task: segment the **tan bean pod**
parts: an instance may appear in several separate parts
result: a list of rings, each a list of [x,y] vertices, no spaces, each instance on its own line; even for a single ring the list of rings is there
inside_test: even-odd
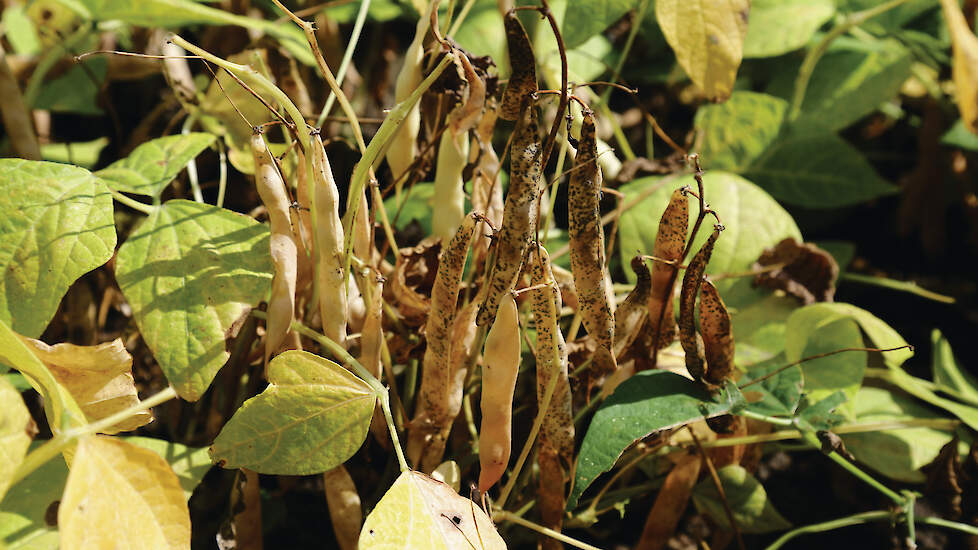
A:
[[[510,184],[505,203],[502,223],[497,235],[495,263],[488,278],[488,292],[477,318],[477,325],[484,326],[495,316],[500,300],[512,290],[520,273],[526,253],[533,238],[537,219],[537,206],[539,198],[541,173],[541,146],[538,129],[538,115],[531,98],[524,105],[523,119],[516,126],[512,141]]]
[[[260,197],[267,211],[271,230],[270,243],[270,253],[275,271],[267,310],[265,362],[276,352],[283,342],[293,320],[294,313],[297,272],[297,248],[290,219],[290,204],[282,178],[261,134],[255,133],[250,140],[256,168],[256,186]]]
[[[519,368],[521,344],[519,329],[518,311],[514,298],[502,300],[497,318],[487,336],[483,354],[481,409],[482,416],[479,437],[479,457],[480,463],[479,492],[486,492],[502,477],[510,458],[511,451],[513,398]]]
[[[316,273],[319,296],[319,305],[324,335],[345,346],[349,313],[347,286],[343,275],[344,269],[344,231],[339,213],[339,194],[320,135],[314,135],[311,150],[315,191],[313,201],[316,219],[316,226],[313,233],[317,250],[317,266]]]
[[[695,303],[705,271],[711,257],[714,245],[721,231],[717,227],[690,262],[684,274],[680,296],[680,310],[679,329],[680,341],[686,355],[686,366],[691,376],[698,380],[702,380],[706,373],[706,369],[703,340],[700,334],[696,331],[695,320]]]
[[[662,348],[670,344],[676,337],[676,323],[673,308],[673,298],[669,290],[673,288],[677,270],[676,266],[657,261],[652,265],[652,290],[648,303],[650,328],[652,335],[659,334],[658,348]],[[687,237],[689,217],[688,208],[688,199],[681,189],[677,189],[673,193],[660,221],[652,255],[661,259],[676,262],[681,260]],[[661,319],[661,328],[658,327]]]
[[[408,459],[421,471],[430,472],[440,463],[455,414],[452,414],[453,388],[458,385],[453,382],[458,366],[451,363],[453,344],[452,340],[460,283],[468,250],[476,221],[475,217],[470,215],[466,219],[453,238],[442,250],[431,294],[431,303],[425,329],[427,346],[422,362],[422,377],[414,419],[411,423],[407,447]]]
[[[343,550],[356,550],[362,523],[362,509],[361,500],[353,480],[345,467],[342,465],[323,473],[324,490],[330,517],[339,548]]]
[[[559,377],[540,430],[538,459],[541,469],[541,474],[538,498],[542,517],[546,526],[557,531],[561,528],[566,494],[564,490],[574,449],[574,427],[572,411],[572,398],[568,375],[568,352],[557,322],[561,305],[561,299],[550,265],[549,254],[540,246],[539,256],[531,260],[532,285],[546,285],[533,291],[533,312],[537,334],[536,349],[537,389],[538,404],[545,398],[546,391],[552,377]]]
[[[707,366],[706,381],[712,384],[721,384],[733,374],[734,368],[734,342],[730,316],[722,299],[715,285],[707,279],[702,285],[700,290],[699,313],[699,322],[704,344]]]
[[[472,206],[474,211],[483,213],[486,219],[496,228],[501,224],[503,211],[503,199],[502,184],[498,181],[499,159],[492,145],[492,137],[498,115],[498,104],[493,100],[489,104],[476,128],[475,133],[479,147],[478,156],[472,178]],[[483,265],[490,243],[491,228],[484,222],[480,222],[476,228],[475,240],[473,244],[473,258],[476,265]]]
[[[520,116],[522,105],[526,98],[538,90],[535,58],[532,46],[529,38],[515,11],[509,11],[504,17],[511,74],[502,98],[500,117],[505,120],[517,120]]]
[[[585,111],[576,155],[568,189],[569,235],[570,262],[578,297],[579,308],[584,326],[597,343],[597,350],[594,355],[595,374],[608,374],[618,368],[612,349],[615,336],[615,323],[609,298],[603,229],[600,218],[599,200],[602,181],[601,170],[597,163],[597,149],[594,117],[590,111]]]

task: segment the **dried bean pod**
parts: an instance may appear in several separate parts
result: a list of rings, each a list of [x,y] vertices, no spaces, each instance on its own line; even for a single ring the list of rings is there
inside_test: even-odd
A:
[[[383,308],[383,288],[384,278],[373,274],[369,271],[363,276],[358,278],[357,283],[364,291],[366,310],[360,340],[360,364],[377,379],[381,379],[382,373],[381,354],[383,342],[383,330],[382,326]],[[390,439],[384,416],[378,402],[371,421],[370,430],[378,442],[383,446],[389,445]]]
[[[634,256],[631,261],[631,266],[637,277],[635,286],[615,312],[615,323],[616,329],[614,351],[616,357],[621,357],[638,337],[648,318],[648,302],[651,291],[651,280],[649,268],[642,256]]]
[[[475,225],[475,216],[468,216],[451,241],[442,249],[431,295],[431,304],[425,328],[427,346],[422,363],[422,378],[415,416],[411,423],[407,448],[409,460],[421,471],[430,472],[440,463],[455,414],[451,413],[453,397],[452,388],[458,385],[453,382],[458,366],[451,363],[453,342],[452,338],[460,283],[469,246]]]
[[[502,476],[510,458],[511,450],[511,427],[514,392],[520,360],[521,343],[519,329],[518,311],[514,298],[502,300],[497,318],[487,336],[483,356],[481,409],[482,417],[479,435],[479,458],[480,462],[479,491],[484,492],[491,488]]]
[[[498,115],[498,104],[491,100],[475,130],[475,136],[479,145],[478,156],[472,178],[472,207],[474,211],[483,213],[486,219],[496,228],[501,224],[503,211],[503,201],[502,184],[498,181],[499,159],[492,146],[492,137]],[[484,221],[477,224],[475,240],[473,244],[473,258],[476,266],[484,263],[491,240],[489,236],[491,229]]]
[[[362,523],[362,511],[361,500],[353,480],[345,467],[342,465],[323,473],[324,491],[333,528],[340,550],[356,550]]]
[[[546,251],[540,246],[538,259],[532,261],[532,285],[546,285],[533,291],[533,309],[537,334],[536,350],[537,390],[538,403],[542,402],[552,377],[557,376],[556,386],[540,429],[538,459],[541,469],[541,474],[538,498],[542,518],[546,526],[559,532],[562,522],[566,495],[564,489],[568,476],[568,467],[571,463],[574,445],[574,426],[572,412],[572,399],[568,376],[568,352],[557,322],[561,305],[561,297],[551,270],[549,257]]]
[[[584,326],[597,343],[597,349],[594,355],[595,374],[608,374],[618,368],[612,349],[615,336],[615,322],[608,296],[604,239],[600,215],[599,199],[602,181],[601,170],[597,163],[597,152],[594,117],[590,111],[585,111],[576,155],[568,189],[569,235],[570,262],[578,297],[579,308]]]
[[[676,323],[673,311],[673,300],[670,290],[674,285],[677,270],[677,266],[655,261],[652,267],[652,292],[648,301],[649,316],[652,338],[659,334],[658,348],[660,349],[670,344],[676,338]],[[677,189],[673,193],[660,221],[654,245],[653,255],[658,258],[669,261],[677,262],[681,260],[687,237],[689,217],[688,208],[688,199],[681,189]]]
[[[270,357],[280,346],[289,330],[294,317],[295,293],[297,274],[297,248],[290,220],[290,204],[282,178],[261,134],[255,133],[250,140],[256,168],[256,186],[260,197],[267,211],[271,230],[270,245],[270,253],[275,271],[268,306],[266,325],[266,347],[264,355],[266,364]]]
[[[734,342],[732,332],[730,316],[722,299],[717,289],[713,283],[708,280],[702,284],[700,291],[699,312],[699,322],[704,344],[707,366],[706,381],[712,384],[721,384],[733,374],[734,366]]]
[[[522,105],[526,98],[538,90],[535,57],[530,40],[515,11],[509,11],[504,18],[511,73],[508,84],[503,94],[500,112],[500,117],[505,120],[517,120],[520,116]]]
[[[339,194],[320,135],[314,135],[311,150],[315,193],[313,198],[316,220],[314,231],[314,237],[317,249],[317,267],[316,272],[319,297],[319,305],[324,335],[345,346],[349,313],[347,286],[343,275],[344,269],[344,231],[339,213]]]
[[[717,227],[690,262],[684,274],[680,296],[680,316],[679,325],[680,341],[686,354],[686,364],[688,372],[696,379],[701,381],[706,373],[703,339],[696,330],[695,321],[695,307],[696,297],[699,291],[705,270],[709,262],[716,239],[719,235],[720,229]]]
[[[540,193],[541,163],[541,145],[539,137],[537,112],[531,98],[524,105],[523,119],[516,126],[512,141],[510,184],[506,198],[502,222],[497,238],[495,263],[488,278],[488,292],[477,318],[477,325],[484,326],[495,316],[500,300],[512,290],[519,275],[537,223],[537,205]]]

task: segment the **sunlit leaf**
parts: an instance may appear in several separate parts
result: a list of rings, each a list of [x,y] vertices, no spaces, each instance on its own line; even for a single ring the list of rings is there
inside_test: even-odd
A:
[[[955,87],[956,102],[960,111],[962,120],[967,128],[974,134],[978,134],[978,39],[965,17],[957,0],[941,0],[944,15],[951,35],[953,56],[952,61],[952,74]]]
[[[585,435],[578,455],[573,490],[568,500],[568,508],[572,508],[585,490],[599,475],[611,469],[624,451],[637,440],[664,429],[683,425],[693,421],[725,414],[744,405],[743,396],[731,385],[714,396],[690,379],[664,370],[648,370],[636,374],[619,385],[597,410]]]
[[[212,459],[226,469],[243,467],[265,474],[305,475],[323,472],[343,463],[359,449],[365,438],[376,403],[376,394],[367,384],[336,363],[306,352],[292,350],[278,355],[269,363],[267,375],[269,386],[259,395],[246,401],[222,429],[210,450]]]
[[[22,338],[23,342],[47,367],[55,378],[74,398],[90,422],[102,419],[138,404],[139,400],[132,374],[132,357],[125,348],[121,339],[95,346],[79,346],[67,343],[50,346],[39,340]],[[106,429],[102,433],[111,434],[133,430],[152,421],[154,416],[148,411],[142,411]]]
[[[958,120],[941,138],[941,143],[947,145],[964,149],[971,151],[978,151],[978,135],[969,131],[963,120]]]
[[[725,103],[704,106],[697,110],[694,125],[698,134],[697,149],[701,155],[703,168],[710,169],[741,171],[745,169],[777,140],[788,104],[785,100],[771,95],[747,91],[735,91]]]
[[[47,367],[39,360],[23,341],[23,337],[10,329],[4,322],[0,319],[0,363],[18,370],[44,399],[45,412],[49,425],[56,434],[68,428],[81,426],[87,423],[85,416],[67,389],[58,382]]]
[[[199,485],[205,475],[213,466],[205,447],[196,448],[155,438],[131,436],[125,437],[124,441],[150,450],[156,453],[168,463],[178,479],[185,496],[188,502],[195,488]]]
[[[95,173],[98,178],[104,181],[113,190],[154,197],[158,197],[165,188],[187,164],[214,141],[215,137],[207,133],[189,133],[162,137],[141,144],[126,157]]]
[[[774,508],[762,484],[740,465],[730,465],[718,470],[717,474],[720,479],[728,505],[740,530],[745,533],[764,533],[788,529],[792,525]],[[726,529],[730,528],[723,501],[717,491],[713,479],[708,476],[693,489],[693,502],[699,511],[708,515],[715,522]]]
[[[848,450],[863,464],[890,478],[910,483],[924,482],[924,476],[918,469],[931,462],[946,443],[952,439],[952,433],[931,428],[915,427],[846,434],[841,436]],[[941,418],[939,414],[898,392],[887,391],[879,388],[866,387],[860,389],[853,402],[855,422],[867,424],[893,422],[916,419]],[[963,450],[967,448],[967,444],[961,443]]]
[[[571,0],[567,8],[562,24],[562,34],[566,48],[573,48],[584,43],[593,36],[603,31],[617,21],[630,10],[638,6],[641,0]]]
[[[104,57],[91,57],[70,68],[66,73],[43,85],[32,108],[64,113],[72,113],[82,115],[103,115],[103,110],[98,104],[99,91],[106,76],[108,67],[108,60]]]
[[[109,142],[108,137],[102,137],[91,141],[81,142],[57,143],[41,144],[41,153],[43,160],[74,165],[89,169],[97,164],[100,153]]]
[[[15,389],[6,378],[0,378],[0,502],[8,489],[11,476],[21,462],[36,431],[36,427],[21,397],[20,392]]]
[[[185,496],[177,478],[165,460],[154,452],[108,436],[88,436],[79,441],[57,515],[62,550],[116,548],[152,548],[184,550],[190,546],[190,517]]]
[[[5,37],[10,43],[15,53],[23,55],[37,55],[41,49],[41,45],[35,25],[27,14],[23,5],[15,4],[7,4],[3,10],[0,22],[3,26]]]
[[[268,228],[249,217],[221,208],[184,200],[173,200],[166,203],[142,222],[119,249],[116,265],[116,276],[122,292],[133,309],[133,314],[141,334],[170,382],[183,399],[198,400],[230,355],[225,343],[238,320],[265,297],[271,281],[272,268],[268,252]]]
[[[790,416],[794,414],[799,403],[804,385],[801,368],[797,366],[786,369],[771,376],[775,370],[781,369],[787,361],[783,360],[772,367],[765,367],[752,368],[738,380],[738,385],[743,388],[744,397],[749,403],[747,409],[760,414]],[[770,377],[747,387],[743,386],[766,376]]]
[[[360,534],[359,545],[360,550],[375,550],[391,548],[421,548],[433,550],[449,550],[465,548],[499,550],[507,548],[491,521],[477,504],[460,496],[449,486],[419,472],[405,471],[398,478],[366,519]]]
[[[796,362],[803,358],[827,353],[846,348],[861,348],[864,344],[859,325],[845,313],[829,308],[821,307],[817,304],[798,309],[789,317],[786,329],[786,357],[789,362]],[[807,361],[801,365],[806,393],[811,401],[818,401],[839,390],[843,390],[851,400],[859,389],[867,366],[867,351],[850,351]]]
[[[835,14],[835,2],[831,0],[752,0],[750,8],[750,17],[747,34],[744,42],[743,53],[745,58],[771,57],[783,54],[805,46],[816,31]]]
[[[116,244],[112,199],[107,188],[85,169],[55,163],[14,159],[0,159],[0,209],[4,213],[0,220],[0,319],[17,332],[29,337],[38,337],[52,318],[69,286],[79,277],[109,260]]]
[[[743,42],[747,31],[750,8],[750,0],[731,0],[720,3],[703,0],[655,0],[655,11],[659,24],[666,39],[676,54],[677,60],[696,86],[701,89],[708,99],[721,102],[730,96],[742,57]]]

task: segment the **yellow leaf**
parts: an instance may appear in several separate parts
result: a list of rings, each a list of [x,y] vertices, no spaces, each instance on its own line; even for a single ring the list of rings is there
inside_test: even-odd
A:
[[[367,518],[360,534],[359,550],[369,550],[413,548],[431,550],[451,550],[465,548],[499,550],[507,548],[490,519],[476,503],[460,496],[449,486],[419,472],[407,471],[401,474]]]
[[[188,506],[177,477],[163,458],[154,452],[111,437],[90,435],[79,441],[58,513],[62,550],[121,548],[136,548],[185,550],[190,547],[191,527]]]
[[[22,342],[45,364],[58,383],[68,390],[90,421],[96,421],[138,404],[139,400],[131,372],[132,358],[120,339],[95,346],[80,346],[64,343],[50,346],[38,340],[21,337]],[[109,434],[133,430],[152,421],[154,416],[148,411],[142,411],[105,430]]]
[[[4,378],[0,377],[0,501],[2,501],[12,475],[21,463],[30,443],[37,431],[36,426],[20,395],[11,383]]]
[[[941,0],[945,18],[947,22],[952,41],[953,58],[952,63],[952,75],[956,90],[957,102],[962,119],[966,127],[972,132],[978,134],[978,39],[969,26],[962,12],[957,0]]]
[[[747,32],[750,0],[655,0],[656,17],[667,41],[676,54],[677,60],[696,86],[712,101],[724,101],[730,96],[742,56],[743,43]]]

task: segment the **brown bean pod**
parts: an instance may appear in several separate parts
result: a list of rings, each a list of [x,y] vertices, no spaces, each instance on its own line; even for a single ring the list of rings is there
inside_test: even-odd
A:
[[[564,339],[557,323],[561,306],[561,298],[550,265],[549,254],[539,246],[539,256],[532,261],[532,285],[544,285],[533,292],[533,308],[537,338],[536,346],[537,398],[541,406],[552,377],[557,376],[556,386],[540,429],[538,459],[541,469],[541,474],[538,498],[542,517],[547,527],[559,531],[562,523],[565,500],[564,486],[568,478],[567,472],[572,460],[574,445],[574,427],[572,411],[572,399],[568,376],[568,354]]]
[[[501,479],[510,458],[513,400],[520,360],[521,342],[519,328],[518,310],[514,298],[502,300],[497,318],[487,336],[483,356],[481,410],[482,416],[479,438],[479,458],[480,462],[479,491],[485,492]]]
[[[319,305],[323,331],[326,336],[340,344],[345,345],[349,312],[347,285],[343,276],[344,268],[344,231],[339,213],[339,194],[321,138],[318,134],[313,136],[313,143],[311,149],[314,185],[313,207],[315,211],[316,226],[313,233],[317,250],[317,266],[316,273],[319,296]]]
[[[538,90],[538,86],[535,57],[530,40],[515,11],[509,11],[504,18],[511,73],[508,84],[503,94],[500,111],[500,118],[507,120],[516,120],[520,117],[520,113],[524,100]]]
[[[295,293],[297,274],[297,248],[290,219],[290,204],[282,178],[261,134],[255,133],[250,140],[256,168],[256,187],[268,214],[271,231],[270,242],[270,253],[275,271],[267,309],[265,363],[281,345],[290,329],[294,317]]]
[[[540,194],[541,162],[541,146],[538,129],[538,115],[531,98],[524,105],[523,119],[515,127],[512,143],[510,183],[505,202],[502,224],[497,234],[495,262],[487,279],[488,291],[477,318],[477,325],[484,326],[495,316],[500,300],[512,290],[520,273],[526,253],[533,238],[537,219],[537,206]]]
[[[636,285],[615,312],[615,323],[616,327],[614,351],[616,357],[621,357],[640,334],[642,327],[647,325],[648,313],[648,302],[651,291],[651,280],[650,271],[645,260],[642,256],[634,256],[631,261],[631,266],[637,277]]]
[[[439,263],[431,293],[431,304],[425,328],[427,346],[422,362],[422,377],[415,416],[411,423],[407,447],[409,460],[422,471],[430,472],[440,463],[454,416],[451,411],[453,379],[457,365],[451,364],[453,342],[452,338],[460,283],[471,238],[474,231],[476,219],[471,214],[465,220],[452,239],[441,251]]]
[[[492,137],[498,115],[498,105],[494,100],[490,100],[486,109],[475,130],[478,155],[472,177],[472,207],[474,211],[483,213],[492,227],[499,227],[503,216],[503,197],[502,186],[499,180],[499,159],[492,145]],[[473,244],[473,255],[474,265],[479,266],[484,264],[490,243],[490,226],[485,222],[477,223],[475,240]]]
[[[676,338],[676,323],[673,311],[673,298],[670,291],[673,287],[678,267],[655,260],[652,267],[652,290],[648,304],[651,335],[659,334],[658,348],[660,349],[670,344]],[[682,258],[687,236],[689,219],[688,200],[682,189],[677,189],[673,193],[667,206],[661,217],[654,245],[653,255],[657,258],[678,263]]]
[[[695,307],[696,297],[699,291],[705,270],[709,262],[716,240],[721,230],[717,227],[690,262],[685,272],[680,293],[680,309],[679,328],[680,342],[686,354],[686,366],[691,376],[698,380],[702,380],[706,373],[703,338],[696,330],[695,321]]]
[[[597,148],[594,117],[590,111],[585,111],[576,155],[568,189],[569,235],[570,264],[578,297],[579,308],[584,326],[597,343],[597,350],[594,355],[594,363],[597,374],[608,374],[618,368],[612,349],[615,336],[615,323],[608,295],[604,237],[600,216],[599,198],[601,192],[602,176],[597,161]]]
[[[733,374],[734,366],[734,343],[731,325],[731,318],[721,297],[715,285],[707,279],[702,285],[700,290],[699,313],[699,322],[704,344],[707,366],[706,381],[712,384],[721,384]]]

